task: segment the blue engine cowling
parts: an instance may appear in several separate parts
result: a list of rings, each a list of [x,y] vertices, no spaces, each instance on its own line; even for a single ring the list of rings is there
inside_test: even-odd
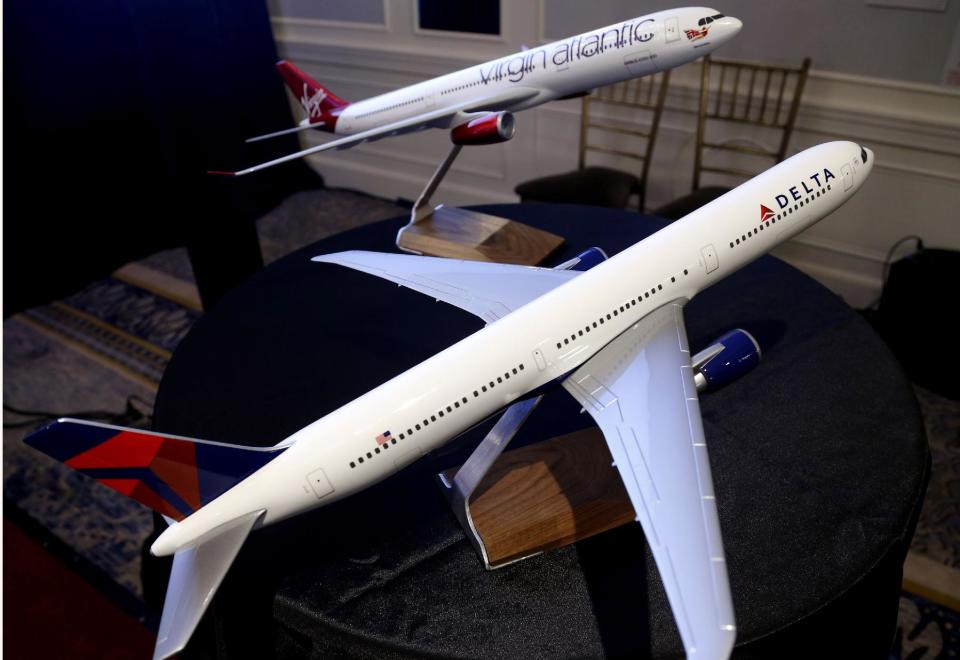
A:
[[[577,256],[555,267],[558,270],[563,270],[586,271],[608,259],[606,254],[600,247],[591,247],[577,255]]]
[[[699,391],[718,389],[739,378],[754,368],[760,361],[761,351],[756,339],[745,330],[736,329],[721,336],[708,348],[694,356],[692,363],[696,385]]]

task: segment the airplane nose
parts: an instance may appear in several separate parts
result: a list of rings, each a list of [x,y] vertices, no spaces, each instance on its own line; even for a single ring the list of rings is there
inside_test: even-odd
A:
[[[722,23],[731,36],[735,35],[742,29],[743,23],[738,19],[734,17],[727,16],[721,19]]]

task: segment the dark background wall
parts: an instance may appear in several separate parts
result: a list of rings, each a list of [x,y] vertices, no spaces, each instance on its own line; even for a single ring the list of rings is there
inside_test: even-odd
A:
[[[33,0],[4,6],[5,145],[4,272],[5,315],[65,294],[129,261],[162,248],[183,245],[190,247],[197,276],[213,284],[204,302],[260,264],[253,220],[292,191],[318,182],[303,163],[240,179],[221,179],[206,174],[206,169],[231,169],[298,148],[295,136],[252,147],[243,144],[245,137],[293,125],[283,86],[273,68],[276,52],[264,3],[257,0]]]

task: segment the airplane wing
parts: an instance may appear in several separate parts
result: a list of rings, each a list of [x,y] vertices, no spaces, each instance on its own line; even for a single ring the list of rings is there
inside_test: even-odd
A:
[[[233,176],[241,176],[309,155],[327,150],[348,148],[360,143],[377,140],[390,136],[422,129],[460,112],[475,112],[507,109],[511,106],[536,96],[540,91],[532,88],[516,87],[509,90],[477,99],[473,99],[418,115],[413,117],[341,138],[235,172],[212,171],[209,173]]]
[[[389,280],[470,312],[491,323],[579,275],[578,271],[549,269],[534,267],[430,257],[361,251],[348,251],[314,257],[311,261],[338,264]]]
[[[734,615],[702,423],[682,313],[683,300],[668,303],[644,318],[582,365],[563,384],[599,425],[644,531],[662,579],[688,657],[727,658],[735,640]]]

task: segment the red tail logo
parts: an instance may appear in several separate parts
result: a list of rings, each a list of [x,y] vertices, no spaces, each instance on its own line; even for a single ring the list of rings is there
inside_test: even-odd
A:
[[[323,102],[327,96],[327,92],[322,88],[314,90],[310,90],[310,85],[304,81],[302,94],[299,99],[301,105],[310,118],[319,118],[322,114],[322,106]]]
[[[760,218],[762,223],[770,219],[775,215],[774,211],[773,211],[764,205],[761,204],[760,208],[761,218]]]
[[[312,120],[320,119],[324,114],[349,105],[349,102],[336,96],[297,67],[289,62],[281,60],[276,66],[282,78],[292,93],[296,95],[307,116]]]

